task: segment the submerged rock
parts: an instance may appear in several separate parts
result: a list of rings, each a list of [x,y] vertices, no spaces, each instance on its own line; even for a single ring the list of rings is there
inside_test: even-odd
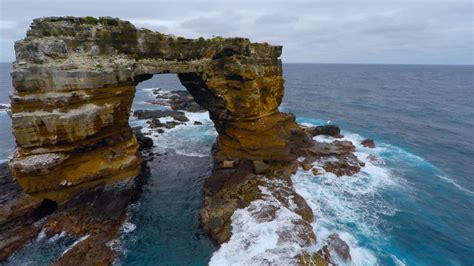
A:
[[[375,143],[373,139],[366,139],[362,141],[361,140],[361,144],[365,147],[370,148],[375,148],[375,146],[376,148]]]
[[[133,115],[139,119],[154,119],[166,117],[171,117],[178,121],[185,122],[189,121],[190,120],[186,117],[184,112],[177,111],[171,110],[136,110]]]
[[[137,139],[140,149],[148,149],[152,147],[153,147],[154,143],[153,144],[153,139],[144,135],[141,131],[141,127],[136,127],[138,128],[134,128],[134,132],[135,136]]]
[[[351,176],[359,172],[363,164],[359,161],[355,155],[352,154],[330,157],[326,163],[325,161],[323,168],[328,172],[333,173],[338,176]]]
[[[196,102],[191,94],[187,91],[184,91],[180,90],[178,91],[171,91],[170,93],[166,94],[160,94],[155,97],[158,99],[165,100],[169,102],[170,107],[174,110],[183,110],[191,112],[205,112],[206,110]]]
[[[338,138],[342,137],[340,128],[336,125],[325,125],[323,126],[319,126],[307,128],[306,131],[312,136],[324,135],[333,137]]]
[[[343,240],[340,238],[338,234],[332,234],[328,237],[327,241],[328,245],[344,260],[346,261],[350,261],[351,259],[350,248],[348,244]]]

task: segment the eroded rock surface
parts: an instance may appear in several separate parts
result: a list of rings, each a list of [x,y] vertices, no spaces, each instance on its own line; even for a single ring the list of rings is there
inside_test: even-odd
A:
[[[215,166],[211,177],[206,181],[203,206],[200,217],[204,230],[220,244],[233,240],[232,215],[244,211],[258,223],[271,222],[286,213],[290,219],[278,233],[278,243],[283,245],[267,252],[287,257],[287,247],[298,247],[288,259],[293,263],[327,265],[331,254],[327,248],[314,252],[309,248],[318,240],[312,227],[313,213],[302,197],[295,192],[290,178],[298,166],[297,158],[304,157],[303,168],[310,171],[314,160],[327,160],[327,171],[342,175],[352,175],[360,169],[360,164],[353,154],[355,148],[350,142],[318,143],[311,138],[321,133],[340,138],[340,129],[329,126],[307,130],[296,124],[294,115],[278,112],[283,95],[282,65],[279,58],[282,47],[252,42],[243,38],[188,39],[170,36],[144,29],[138,29],[129,22],[107,17],[99,18],[52,17],[34,20],[26,38],[15,43],[16,58],[12,73],[15,91],[11,98],[12,126],[18,147],[9,164],[14,179],[5,179],[7,197],[0,213],[1,260],[30,241],[43,229],[48,236],[64,231],[85,239],[58,260],[58,264],[80,263],[109,264],[116,256],[109,243],[116,237],[125,218],[126,207],[133,199],[139,186],[139,173],[143,166],[139,148],[150,149],[153,141],[140,133],[135,136],[128,123],[135,87],[138,83],[160,73],[176,73],[190,95],[181,92],[157,93],[156,104],[165,102],[173,111],[137,111],[134,115],[140,119],[152,119],[149,126],[162,131],[187,121],[186,116],[178,110],[199,112],[207,109],[218,133],[214,152]],[[57,205],[52,212],[42,212],[45,198]],[[173,116],[173,121],[161,122],[159,118]],[[48,214],[48,220],[39,219]]]
[[[177,73],[181,82],[200,106],[209,112],[219,134],[219,149],[216,155],[219,159],[291,159],[288,143],[290,129],[297,126],[293,116],[279,112],[278,108],[283,96],[283,83],[281,62],[279,58],[282,48],[264,43],[251,43],[248,39],[238,38],[189,39],[170,36],[144,29],[138,29],[129,22],[107,17],[98,18],[52,17],[34,20],[26,38],[15,43],[16,60],[13,67],[12,77],[15,90],[11,101],[13,133],[19,147],[11,162],[12,172],[24,190],[30,193],[37,193],[62,189],[62,184],[87,187],[98,179],[106,180],[112,176],[120,175],[124,178],[137,175],[140,161],[137,151],[138,145],[128,124],[128,119],[136,84],[160,73]],[[196,108],[188,105],[188,101],[178,100],[170,96],[175,108]],[[42,163],[30,164],[40,158],[51,160],[52,156],[59,158],[43,167]]]

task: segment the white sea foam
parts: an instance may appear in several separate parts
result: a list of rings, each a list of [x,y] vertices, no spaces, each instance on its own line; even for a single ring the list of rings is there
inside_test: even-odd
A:
[[[130,222],[125,222],[122,226],[122,232],[126,234],[133,232],[136,228],[136,225]]]
[[[159,152],[164,152],[169,149],[173,149],[177,154],[189,156],[202,157],[209,156],[211,151],[210,150],[212,144],[215,140],[217,134],[207,112],[198,113],[190,112],[185,112],[186,117],[188,117],[189,121],[170,129],[164,129],[164,132],[160,134],[147,127],[141,130],[145,133],[151,134],[155,144],[155,149]],[[160,118],[160,122],[172,121],[172,118]],[[202,125],[195,125],[196,120],[202,123]]]
[[[295,189],[306,201],[313,210],[315,217],[313,227],[318,238],[317,244],[310,250],[317,250],[323,247],[326,243],[328,236],[335,233],[349,245],[352,259],[349,265],[374,265],[378,263],[375,253],[364,246],[357,237],[364,235],[373,242],[382,241],[383,237],[377,230],[377,226],[382,222],[380,216],[392,216],[398,211],[382,198],[381,193],[386,190],[401,188],[401,183],[384,164],[383,160],[373,160],[372,155],[378,157],[388,149],[382,144],[372,149],[366,148],[361,145],[362,137],[345,131],[343,140],[350,140],[356,147],[355,154],[365,165],[360,172],[352,176],[344,176],[340,177],[325,171],[322,164],[317,162],[313,164],[320,174],[314,176],[311,171],[304,171],[301,167],[292,178]],[[287,208],[281,208],[275,219],[269,222],[259,222],[251,215],[271,204],[277,204],[268,197],[263,200],[253,201],[249,207],[237,210],[232,217],[232,235],[231,240],[214,253],[210,265],[249,265],[266,263],[281,265],[292,264],[291,258],[301,250],[300,246],[288,244],[281,248],[278,243],[278,228],[289,226],[288,221],[296,214]],[[335,138],[318,136],[316,141],[333,142]],[[333,253],[335,262],[341,265],[348,264]]]
[[[396,266],[405,266],[406,264],[406,263],[395,256],[396,255],[391,255],[391,257],[393,261]]]
[[[229,242],[223,244],[218,251],[214,253],[209,264],[218,266],[223,265],[291,265],[296,264],[293,258],[302,251],[303,247],[299,245],[297,241],[286,241],[281,239],[279,235],[283,232],[291,234],[296,234],[297,230],[293,222],[303,219],[300,216],[284,206],[275,198],[267,187],[260,186],[263,195],[263,199],[255,200],[246,208],[236,210],[232,216],[232,235]],[[262,211],[268,209],[276,209],[275,215],[275,219],[262,219],[259,215]]]
[[[438,175],[439,178],[448,183],[452,185],[458,189],[464,192],[469,194],[474,195],[474,191],[472,191],[463,187],[457,183],[453,180],[443,175]]]
[[[89,234],[86,235],[80,238],[71,245],[65,250],[63,252],[61,256],[63,256],[73,248],[81,242],[87,239],[88,237],[89,239]]]
[[[389,147],[379,143],[376,148],[366,148],[360,144],[364,137],[348,132],[343,132],[344,136],[343,140],[351,141],[356,147],[355,154],[359,160],[365,163],[360,172],[352,176],[345,176],[339,177],[324,170],[322,163],[313,163],[319,174],[314,176],[311,171],[304,171],[301,167],[292,178],[295,189],[307,202],[313,210],[315,217],[313,227],[318,237],[318,243],[317,248],[321,248],[329,235],[336,233],[350,246],[352,260],[350,265],[374,265],[378,263],[373,251],[361,246],[357,237],[362,235],[373,242],[382,241],[383,236],[377,231],[377,226],[382,222],[381,216],[393,216],[397,210],[389,203],[385,201],[381,195],[385,190],[400,189],[402,181],[392,174],[391,170],[385,166],[382,156]],[[316,136],[315,140],[321,142],[331,142],[337,139],[325,136]],[[344,261],[338,260],[338,264],[344,265]],[[374,155],[378,160],[372,160]]]
[[[66,233],[67,232],[63,231],[60,233],[55,235],[48,239],[48,242],[54,242],[64,237],[65,235],[66,237]]]
[[[43,228],[38,234],[36,238],[36,242],[38,242],[46,238],[46,230]]]

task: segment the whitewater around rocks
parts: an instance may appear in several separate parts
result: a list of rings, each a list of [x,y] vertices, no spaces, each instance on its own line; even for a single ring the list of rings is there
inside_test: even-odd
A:
[[[376,228],[382,222],[381,216],[393,216],[398,210],[381,195],[386,191],[406,189],[404,181],[393,174],[390,168],[386,166],[385,160],[397,155],[405,157],[412,162],[423,163],[423,159],[394,146],[377,142],[377,147],[372,149],[364,147],[361,143],[364,137],[344,130],[342,140],[351,141],[356,147],[355,156],[366,165],[354,176],[338,176],[324,170],[322,163],[314,162],[312,167],[319,172],[315,175],[311,170],[305,171],[300,167],[292,179],[296,192],[306,200],[313,211],[315,216],[313,227],[318,239],[317,243],[311,250],[319,250],[327,241],[328,236],[336,234],[350,246],[351,265],[377,265],[377,244],[382,245],[386,236]],[[292,263],[291,259],[298,251],[299,246],[279,242],[277,232],[291,227],[290,220],[298,218],[298,214],[280,204],[265,186],[260,188],[266,200],[255,200],[250,206],[236,211],[232,217],[232,239],[213,254],[209,265],[243,265],[268,262],[279,264]],[[154,150],[161,154],[170,148],[179,154],[198,157],[209,156],[210,148],[217,134],[207,112],[200,113],[184,112],[190,121],[158,134],[142,120],[131,120],[132,126],[142,126],[142,132],[152,137],[155,144]],[[278,206],[277,218],[269,222],[260,221],[253,216],[259,209]],[[321,125],[322,121],[300,117],[299,122],[307,127]],[[319,142],[334,142],[334,138],[326,136],[317,136],[313,138]],[[392,262],[397,265],[403,264],[403,260],[391,254]],[[348,263],[335,256],[336,262],[342,266]],[[173,119],[170,117],[162,117],[159,122],[164,123]],[[196,125],[196,121],[203,123]]]

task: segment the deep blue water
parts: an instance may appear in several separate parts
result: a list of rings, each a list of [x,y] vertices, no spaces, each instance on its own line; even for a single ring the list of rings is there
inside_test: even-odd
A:
[[[387,253],[394,254],[409,265],[472,265],[474,261],[474,211],[474,66],[378,65],[286,64],[284,68],[286,91],[283,109],[294,113],[298,116],[332,121],[346,129],[364,136],[373,138],[378,142],[391,144],[403,149],[401,153],[395,153],[390,149],[382,155],[392,172],[402,183],[402,188],[380,192],[380,197],[396,211],[393,215],[381,216],[375,230],[380,236],[361,240],[362,244],[377,252],[384,264],[390,264],[392,260]],[[382,240],[375,244],[370,242],[377,238]]]
[[[286,94],[281,109],[296,114],[300,122],[321,123],[329,120],[346,130],[345,134],[374,138],[381,148],[376,155],[384,159],[389,178],[396,184],[353,195],[353,208],[349,207],[352,217],[331,220],[333,229],[350,233],[356,238],[358,246],[371,251],[382,265],[391,265],[400,262],[410,265],[473,265],[474,235],[474,179],[474,66],[378,65],[284,64]],[[190,128],[186,133],[178,132],[172,133],[194,142],[183,146],[184,139],[167,138],[177,147],[195,146],[203,156],[187,156],[188,151],[177,154],[171,152],[162,158],[167,164],[156,161],[151,179],[137,204],[132,208],[130,222],[137,226],[134,231],[124,236],[122,264],[206,264],[216,247],[200,232],[197,217],[197,209],[200,203],[202,182],[210,170],[210,159],[206,154],[213,142],[213,135],[206,131],[212,126],[206,124],[207,130]],[[162,87],[170,90],[181,88],[174,75],[160,75],[139,85],[133,108],[154,108],[144,103],[150,93],[143,88]],[[13,146],[8,116],[0,112],[0,159],[5,157]],[[7,94],[11,89],[8,65],[2,64],[0,68],[0,103],[8,102]],[[366,184],[359,182],[353,191],[362,190]],[[315,179],[316,188],[326,190]],[[377,173],[372,173],[372,180],[377,180]],[[196,134],[205,138],[195,139]]]

